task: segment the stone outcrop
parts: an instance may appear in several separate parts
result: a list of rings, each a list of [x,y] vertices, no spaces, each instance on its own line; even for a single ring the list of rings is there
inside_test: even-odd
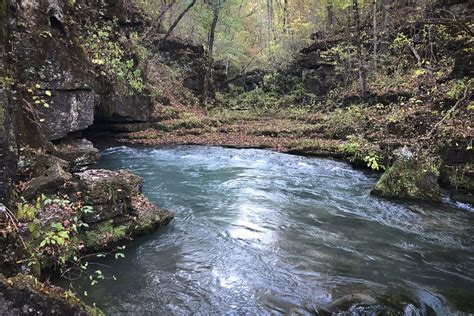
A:
[[[85,197],[85,203],[92,206],[94,211],[92,213],[84,215],[84,221],[89,224],[97,222],[111,219],[117,216],[125,214],[130,211],[132,196],[138,195],[141,191],[142,183],[142,179],[128,171],[124,170],[117,171],[101,170],[89,170],[76,174],[84,189]]]
[[[138,95],[126,95],[116,92],[111,93],[109,98],[103,99],[96,109],[95,116],[96,122],[105,122],[109,123],[124,122],[146,122],[150,119],[151,111],[151,100],[149,96],[137,94]]]
[[[95,122],[145,122],[149,120],[152,108],[151,100],[146,91],[139,93],[128,93],[99,67],[93,63],[84,43],[84,37],[87,37],[86,30],[97,28],[106,21],[115,20],[114,33],[125,36],[132,31],[140,31],[147,22],[143,16],[129,0],[109,1],[59,1],[53,0],[31,1],[24,0],[15,2],[13,20],[15,39],[12,43],[12,54],[15,66],[14,75],[18,81],[26,85],[23,89],[31,92],[18,98],[23,104],[31,109],[27,112],[37,111],[41,122],[41,129],[47,140],[58,140],[64,138],[72,133],[85,130]],[[125,44],[117,39],[117,43],[123,51],[124,59],[136,59]],[[25,130],[26,138],[32,138],[36,136],[34,131]],[[29,118],[22,116],[17,119],[27,121]],[[45,102],[37,103],[39,99]]]
[[[142,187],[143,179],[126,170],[114,171],[100,170],[89,170],[76,174],[86,196],[84,203],[93,207],[90,212],[83,214],[83,221],[89,224],[82,237],[86,249],[97,250],[101,249],[133,236],[149,232],[158,227],[168,224],[174,217],[173,213],[159,208],[145,198],[142,193]]]
[[[26,190],[22,192],[24,197],[27,199],[32,199],[41,194],[56,194],[71,180],[72,176],[68,171],[64,170],[60,163],[55,162],[52,166],[45,170],[43,174],[37,177],[30,180],[27,184]]]
[[[85,170],[88,167],[97,162],[100,158],[100,152],[89,140],[85,139],[69,139],[62,141],[56,145],[54,154],[59,157],[69,162],[69,167],[72,172],[76,172]]]
[[[14,31],[16,35],[12,45],[12,54],[17,62],[15,64],[15,75],[19,81],[30,84],[29,89],[34,89],[34,95],[46,101],[49,107],[34,104],[30,101],[28,96],[23,97],[24,102],[28,102],[39,111],[39,116],[44,120],[41,125],[46,138],[50,140],[60,139],[72,132],[85,129],[93,123],[93,117],[95,98],[92,88],[94,77],[91,73],[88,59],[84,51],[77,41],[74,27],[66,13],[67,7],[66,2],[49,0],[47,1],[20,1],[15,3],[14,18],[16,25]]]
[[[82,315],[104,315],[101,311],[95,308],[90,307],[81,302],[78,298],[71,293],[54,286],[41,283],[36,279],[31,276],[20,274],[11,278],[6,278],[0,274],[0,315]]]
[[[327,58],[322,58],[323,53],[329,51],[333,46],[338,44],[340,40],[339,38],[332,39],[331,41],[315,38],[315,42],[311,45],[302,49],[298,55],[295,62],[290,66],[290,71],[301,78],[304,88],[309,92],[317,96],[324,96],[341,82],[342,78],[336,73],[336,63]]]
[[[168,65],[174,65],[183,68],[186,72],[186,77],[184,78],[183,85],[199,96],[202,92],[202,88],[205,71],[205,56],[204,47],[200,45],[195,45],[179,39],[174,38],[170,38],[164,43],[159,40],[157,40],[151,43],[150,48],[158,47],[157,52],[160,57],[160,61]]]

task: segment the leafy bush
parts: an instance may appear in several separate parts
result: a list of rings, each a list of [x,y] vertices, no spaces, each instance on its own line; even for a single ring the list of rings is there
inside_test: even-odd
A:
[[[144,88],[144,85],[140,68],[136,66],[133,59],[127,59],[123,50],[119,43],[113,40],[113,29],[112,25],[107,25],[99,27],[96,23],[92,28],[88,36],[85,40],[85,45],[89,50],[91,57],[91,62],[96,65],[104,68],[106,74],[114,80],[123,85],[127,94],[131,95],[135,92],[142,92]]]

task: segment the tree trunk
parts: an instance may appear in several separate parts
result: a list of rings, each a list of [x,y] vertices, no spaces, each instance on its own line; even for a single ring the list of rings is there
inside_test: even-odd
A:
[[[377,48],[378,43],[377,34],[377,1],[375,0],[373,0],[373,56],[374,72],[378,71],[377,70]]]
[[[327,8],[326,6],[327,12],[327,24],[328,32],[332,32],[333,28],[334,18],[333,6],[332,1],[328,1]]]
[[[166,1],[162,1],[160,14],[157,20],[157,29],[159,32],[162,26],[163,26],[163,22],[165,14],[169,11],[171,7],[175,4],[176,0],[171,0],[169,4],[166,3]]]
[[[360,94],[362,98],[366,98],[366,73],[364,61],[363,56],[361,39],[360,20],[359,9],[358,4],[358,0],[353,0],[352,3],[355,24],[356,30],[356,36],[355,40],[357,49],[357,55],[359,67],[359,76]]]
[[[203,83],[203,88],[201,101],[204,105],[207,101],[209,96],[209,91],[210,81],[212,73],[213,63],[213,49],[215,37],[215,31],[219,17],[219,7],[214,5],[213,12],[213,19],[210,28],[208,36],[208,56],[206,71]]]
[[[274,38],[274,19],[273,4],[273,0],[267,0],[267,10],[268,22],[268,26],[269,30],[270,38],[272,41]]]
[[[381,49],[385,52],[388,46],[388,33],[389,20],[390,16],[389,15],[389,10],[390,0],[382,0],[381,6],[382,8],[382,26],[381,35],[382,33]]]
[[[283,29],[286,34],[288,31],[288,1],[290,0],[284,0],[283,13]]]
[[[193,6],[195,5],[196,1],[197,0],[192,0],[192,2],[185,8],[174,22],[170,27],[168,31],[162,40],[162,42],[165,42],[168,37],[169,37],[180,21]]]

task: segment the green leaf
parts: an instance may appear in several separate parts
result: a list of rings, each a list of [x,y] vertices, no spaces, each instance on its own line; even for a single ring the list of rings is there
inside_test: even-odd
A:
[[[116,253],[115,255],[115,259],[122,258],[123,258],[126,256],[122,253]]]
[[[68,239],[69,237],[69,233],[66,231],[61,231],[57,234],[63,238]]]
[[[45,92],[46,95],[50,97],[52,96],[51,90],[50,92],[49,90]]]

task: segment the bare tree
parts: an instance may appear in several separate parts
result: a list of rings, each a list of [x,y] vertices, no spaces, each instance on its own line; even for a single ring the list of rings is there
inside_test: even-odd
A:
[[[283,29],[285,33],[288,31],[288,12],[289,0],[284,0],[283,11]]]
[[[219,17],[220,9],[221,6],[224,1],[217,0],[213,0],[208,2],[212,7],[213,17],[208,34],[208,46],[207,63],[205,76],[203,82],[203,87],[201,101],[204,105],[207,101],[209,96],[209,89],[212,72],[213,67],[214,63],[213,56],[213,51],[215,39],[215,32],[217,25]]]
[[[373,47],[373,61],[374,71],[377,71],[377,52],[378,47],[377,31],[378,33],[377,26],[377,0],[373,0]]]
[[[179,23],[181,20],[191,8],[195,5],[196,1],[197,0],[192,0],[189,5],[185,8],[173,23],[170,27],[165,35],[162,40],[163,42],[167,40],[167,38],[168,38]]]
[[[267,7],[268,25],[269,31],[272,41],[274,38],[274,15],[273,4],[273,0],[267,0]]]
[[[362,98],[366,98],[366,72],[362,49],[361,37],[360,20],[360,16],[358,4],[358,0],[353,0],[352,5],[355,23],[356,31],[355,39],[357,50],[357,55],[359,67],[359,76],[360,94]]]
[[[334,18],[334,14],[332,1],[328,1],[326,8],[327,12],[327,27],[329,32],[331,32],[333,30]]]

